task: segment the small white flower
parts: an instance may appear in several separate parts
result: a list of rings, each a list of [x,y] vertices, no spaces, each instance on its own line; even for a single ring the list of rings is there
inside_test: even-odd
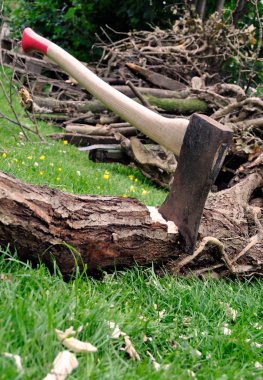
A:
[[[164,317],[165,311],[166,310],[163,310],[158,312],[160,320],[161,319]]]
[[[263,368],[262,364],[259,362],[255,362],[254,365],[255,368]]]
[[[251,345],[252,347],[261,348],[262,346],[263,345],[257,342],[252,342]]]
[[[196,378],[196,374],[191,370],[188,369],[187,371],[189,376],[193,378]]]
[[[226,312],[227,317],[231,319],[234,323],[237,317],[237,311],[231,307],[230,306],[229,304],[225,304]]]
[[[255,323],[251,325],[255,328],[255,329],[260,330],[262,329],[262,325],[259,324],[259,323]]]
[[[77,176],[81,176],[81,173],[78,169],[76,172]]]
[[[223,327],[223,331],[222,329],[224,335],[231,335],[232,333],[232,332],[229,328],[225,327]]]
[[[34,167],[38,167],[39,166],[38,162],[34,162]]]

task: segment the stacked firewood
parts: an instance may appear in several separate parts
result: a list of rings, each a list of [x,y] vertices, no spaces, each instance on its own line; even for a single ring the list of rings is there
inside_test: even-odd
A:
[[[257,45],[261,43],[255,39],[255,30],[253,26],[242,29],[236,29],[214,15],[204,23],[187,15],[175,23],[172,29],[165,31],[157,28],[151,31],[142,31],[125,34],[121,40],[116,41],[99,39],[98,47],[102,49],[101,60],[88,68],[119,91],[141,103],[145,106],[168,117],[189,117],[193,112],[205,113],[221,123],[231,126],[235,132],[234,143],[224,166],[224,182],[238,179],[242,170],[260,156],[262,150],[263,100],[253,92],[254,63],[258,58]],[[169,187],[176,167],[176,159],[171,153],[164,150],[129,124],[115,115],[54,64],[39,56],[26,56],[19,50],[9,48],[2,44],[2,59],[4,64],[14,69],[15,75],[22,87],[20,91],[21,101],[28,113],[34,113],[36,118],[46,120],[63,129],[50,137],[66,140],[89,153],[90,158],[96,161],[116,161],[126,163],[134,162],[143,173],[161,186]],[[247,84],[243,85],[225,83],[228,78],[223,66],[233,58],[239,62],[239,76],[243,77],[246,72]]]

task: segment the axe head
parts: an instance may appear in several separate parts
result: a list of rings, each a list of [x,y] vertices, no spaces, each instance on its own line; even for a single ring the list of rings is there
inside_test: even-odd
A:
[[[231,143],[233,133],[231,129],[204,115],[193,114],[190,119],[183,141],[178,161],[178,165],[174,177],[170,192],[162,205],[160,206],[159,211],[165,219],[173,221],[178,226],[185,252],[192,254],[194,250],[197,238],[199,226],[207,196],[219,172],[224,160],[228,147]]]

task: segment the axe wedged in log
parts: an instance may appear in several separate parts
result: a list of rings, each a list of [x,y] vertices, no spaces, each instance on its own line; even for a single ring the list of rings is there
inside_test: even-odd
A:
[[[167,221],[172,221],[176,224],[183,239],[185,252],[192,253],[195,247],[200,222],[205,202],[211,187],[215,180],[221,167],[229,145],[232,140],[232,131],[228,128],[206,116],[193,113],[189,121],[182,118],[168,119],[148,109],[124,95],[100,79],[80,62],[60,47],[36,33],[30,28],[26,28],[23,33],[22,40],[22,47],[25,52],[35,50],[42,52],[55,62],[92,94],[100,100],[109,108],[125,120],[129,122],[150,138],[174,153],[178,158],[178,164],[170,192],[164,202],[158,210]]]

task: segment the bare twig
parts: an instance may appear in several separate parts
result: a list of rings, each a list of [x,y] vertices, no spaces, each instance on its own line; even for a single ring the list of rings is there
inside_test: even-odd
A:
[[[133,85],[131,81],[128,80],[126,83],[126,85],[128,85],[134,93],[135,95],[141,102],[144,106],[150,109],[152,108],[150,104],[147,99],[144,98],[137,88]]]

